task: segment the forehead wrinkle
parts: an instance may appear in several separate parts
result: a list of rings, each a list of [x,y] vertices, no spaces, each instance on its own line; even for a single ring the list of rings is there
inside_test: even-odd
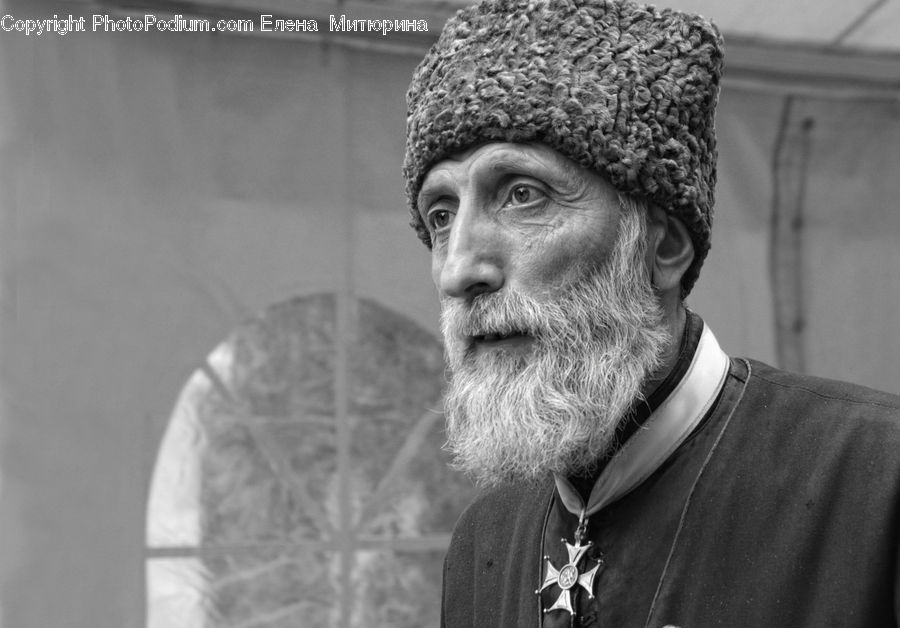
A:
[[[546,180],[546,182],[563,191],[574,192],[583,190],[587,182],[587,178],[582,168],[564,157],[553,149],[542,145],[527,145],[519,147],[504,148],[492,155],[496,161],[489,166],[493,173],[504,173],[522,171],[526,174],[531,174]],[[535,172],[535,167],[540,170]]]
[[[428,173],[423,181],[418,199],[419,204],[443,191],[449,192],[457,195],[471,184],[473,180],[477,180],[482,163],[486,158],[488,162],[486,168],[493,173],[496,167],[493,163],[494,153],[478,154],[478,149],[472,149],[459,153],[447,157],[438,162]]]
[[[420,189],[419,203],[446,188],[455,192],[477,180],[480,175],[493,176],[519,173],[541,178],[567,196],[577,197],[587,189],[588,180],[584,168],[572,162],[550,147],[540,144],[487,144],[447,156],[429,170]]]
[[[432,165],[426,172],[422,180],[421,189],[430,183],[430,179],[443,173],[452,178],[452,171],[456,169],[456,165],[461,164],[469,158],[479,147],[473,147],[465,150],[447,155],[443,157]]]
[[[430,168],[427,172],[420,187],[420,192],[427,187],[431,187],[435,183],[431,180],[436,177],[441,179],[436,185],[451,185],[456,184],[462,174],[466,174],[472,165],[467,166],[466,163],[481,147],[473,147],[463,151],[451,154],[444,157]]]
[[[586,186],[588,179],[585,172],[582,167],[567,159],[554,151],[546,153],[542,153],[534,157],[547,171],[552,176],[553,180],[557,185],[570,191],[581,190]]]

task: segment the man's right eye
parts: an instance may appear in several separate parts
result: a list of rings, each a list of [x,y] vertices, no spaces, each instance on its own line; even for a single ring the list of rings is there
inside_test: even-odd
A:
[[[438,231],[448,227],[452,220],[452,214],[449,210],[443,209],[434,209],[428,213],[427,220],[429,227],[434,231]]]

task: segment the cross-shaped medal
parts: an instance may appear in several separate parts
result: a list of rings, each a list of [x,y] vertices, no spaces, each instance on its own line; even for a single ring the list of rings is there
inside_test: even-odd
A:
[[[585,589],[592,600],[593,598],[593,581],[600,566],[600,562],[589,571],[583,574],[578,571],[578,564],[592,545],[590,541],[585,545],[581,545],[580,535],[576,534],[576,545],[569,544],[565,539],[561,539],[566,546],[569,558],[569,562],[557,571],[550,560],[549,556],[545,556],[546,564],[546,572],[542,586],[535,592],[539,594],[554,584],[560,587],[561,592],[555,603],[551,607],[544,609],[544,614],[556,610],[567,610],[571,615],[575,615],[575,610],[572,604],[572,589],[578,585]]]

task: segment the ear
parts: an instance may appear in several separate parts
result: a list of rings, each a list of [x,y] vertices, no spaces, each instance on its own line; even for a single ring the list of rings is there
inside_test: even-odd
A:
[[[648,237],[647,264],[650,271],[652,284],[657,291],[664,293],[674,290],[680,295],[681,279],[694,259],[694,248],[688,229],[680,219],[672,216],[659,207],[651,206],[648,212]]]

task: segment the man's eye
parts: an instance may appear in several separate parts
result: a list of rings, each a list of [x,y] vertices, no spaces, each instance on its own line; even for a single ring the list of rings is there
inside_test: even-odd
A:
[[[439,230],[444,228],[449,225],[452,219],[452,215],[450,211],[442,209],[437,209],[430,212],[427,217],[429,225],[433,230]]]
[[[531,185],[518,184],[512,188],[509,198],[509,202],[520,205],[530,203],[536,201],[542,193]]]

